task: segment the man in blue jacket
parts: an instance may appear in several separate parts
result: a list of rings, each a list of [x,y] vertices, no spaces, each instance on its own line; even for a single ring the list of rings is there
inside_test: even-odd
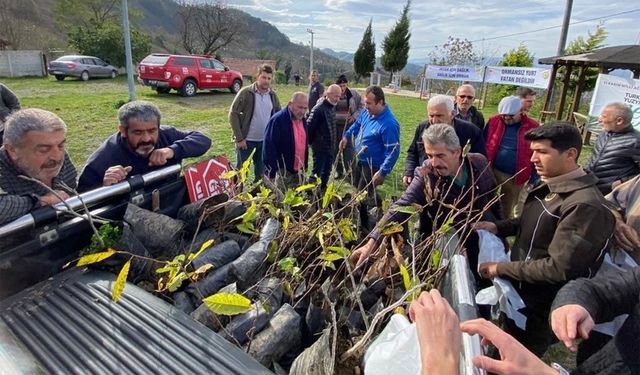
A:
[[[301,182],[303,172],[307,164],[308,157],[306,128],[303,119],[308,107],[308,96],[302,92],[294,92],[286,108],[277,112],[270,118],[265,131],[262,155],[265,167],[265,176],[271,180],[275,179],[279,175],[288,188]]]
[[[170,126],[160,126],[161,115],[159,110],[154,104],[144,101],[133,101],[122,106],[118,112],[119,122],[119,131],[108,138],[90,157],[80,176],[78,183],[78,191],[85,191],[102,186],[108,186],[120,182],[129,176],[144,174],[165,166],[180,164],[183,158],[196,157],[203,154],[210,148],[211,140],[203,134],[197,131],[185,132]]]
[[[357,162],[353,169],[352,183],[359,189],[367,189],[368,195],[368,200],[375,200],[375,205],[379,207],[380,203],[376,198],[375,187],[381,185],[386,177],[392,170],[399,156],[400,140],[400,129],[399,124],[385,101],[384,91],[378,86],[369,86],[365,92],[365,107],[366,111],[362,111],[357,119],[346,132],[339,145],[340,151],[344,150],[348,142],[354,142]],[[364,219],[364,213],[365,205],[361,209],[361,219]]]

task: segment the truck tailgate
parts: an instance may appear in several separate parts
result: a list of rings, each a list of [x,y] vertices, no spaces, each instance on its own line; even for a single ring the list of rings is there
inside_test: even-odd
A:
[[[271,374],[268,370],[248,355],[171,305],[132,284],[127,283],[117,304],[111,301],[111,290],[116,279],[114,274],[85,269],[71,269],[0,302],[0,360],[3,364],[2,372],[7,370],[13,373],[52,373],[79,374],[89,373],[122,374],[171,373],[179,374]]]

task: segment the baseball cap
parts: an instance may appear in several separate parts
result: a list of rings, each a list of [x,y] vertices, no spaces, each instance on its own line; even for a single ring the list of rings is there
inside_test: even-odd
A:
[[[514,115],[520,112],[521,106],[521,102],[519,96],[507,96],[502,99],[499,103],[498,108],[498,113],[501,115]]]

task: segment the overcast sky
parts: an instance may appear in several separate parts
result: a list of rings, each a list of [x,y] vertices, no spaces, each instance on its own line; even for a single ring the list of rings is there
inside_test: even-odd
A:
[[[501,57],[504,52],[524,42],[536,58],[554,56],[557,49],[560,27],[544,31],[532,32],[536,30],[561,25],[566,1],[558,0],[476,0],[424,1],[414,0],[410,11],[411,39],[410,60],[425,59],[434,46],[443,44],[449,35],[473,41],[476,49],[486,57]],[[314,46],[318,48],[331,48],[338,51],[355,52],[369,20],[373,19],[373,28],[377,49],[376,55],[380,57],[383,38],[398,19],[406,0],[387,0],[383,1],[361,0],[274,0],[267,1],[240,0],[227,3],[273,24],[293,41],[308,45],[310,41],[309,27],[315,32]],[[574,0],[571,22],[584,22],[573,24],[569,27],[568,41],[595,29],[597,23],[602,22],[609,33],[606,45],[638,44],[640,37],[640,1]],[[489,39],[519,32],[527,32],[526,34],[494,39]],[[596,18],[600,20],[585,21]]]

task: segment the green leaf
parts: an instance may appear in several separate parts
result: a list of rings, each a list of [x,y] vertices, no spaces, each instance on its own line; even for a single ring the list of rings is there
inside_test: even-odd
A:
[[[320,260],[324,260],[328,262],[334,262],[334,261],[343,259],[343,256],[339,254],[335,253],[324,253],[326,254],[322,254],[318,257]]]
[[[394,222],[390,222],[385,225],[381,231],[382,236],[383,235],[389,235],[397,233],[402,233],[403,231],[403,226],[398,223]]]
[[[288,189],[283,199],[282,203],[283,205],[287,205],[291,207],[296,207],[305,204],[303,197],[297,195],[294,190],[290,189]]]
[[[189,278],[188,274],[184,272],[180,272],[173,278],[168,281],[167,288],[169,292],[174,292],[178,289],[179,289],[183,282]]]
[[[327,207],[329,203],[335,194],[335,186],[333,182],[329,182],[325,191],[324,196],[323,194],[322,207],[323,209]]]
[[[338,226],[338,230],[339,230],[342,237],[345,242],[350,242],[354,241],[358,238],[357,237],[354,231],[355,227],[352,222],[348,219],[344,218],[339,221]]]
[[[431,260],[431,266],[433,270],[434,270],[438,269],[440,265],[441,255],[441,251],[435,249],[432,251]]]
[[[238,176],[238,171],[233,170],[229,170],[220,174],[220,178],[223,179],[229,180],[234,178],[234,177]]]
[[[296,265],[297,261],[298,260],[294,257],[286,257],[281,259],[278,263],[279,268],[283,271],[286,272],[290,273],[293,271],[293,267]]]
[[[203,301],[210,310],[219,315],[235,315],[242,314],[248,311],[252,308],[251,300],[238,293],[230,294],[232,293],[218,293],[202,299]]]
[[[440,227],[439,231],[444,234],[448,234],[450,231],[453,225],[453,217],[449,217],[447,221]]]
[[[290,215],[288,214],[286,214],[283,221],[283,229],[286,230],[287,230],[290,222]]]
[[[211,239],[202,244],[198,252],[189,254],[188,259],[190,261],[191,261],[199,256],[202,252],[210,247],[214,242],[214,241],[215,240]]]
[[[167,266],[156,269],[155,273],[160,274],[170,272],[175,269],[175,267],[167,265]]]
[[[118,252],[113,249],[109,247],[106,251],[87,255],[83,256],[79,259],[77,263],[77,267],[78,267],[99,262],[108,258],[112,256]]]
[[[112,299],[114,303],[118,301],[125,286],[130,267],[131,263],[131,259],[129,259],[124,265],[120,271],[115,282],[112,292]]]
[[[316,184],[312,183],[308,183],[310,184],[306,184],[298,186],[295,190],[297,193],[305,191],[312,189],[316,187]]]
[[[421,206],[417,204],[414,204],[410,206],[399,206],[393,207],[393,211],[401,213],[405,213],[408,214],[413,215],[421,211]]]
[[[250,235],[256,234],[256,231],[253,224],[253,223],[248,222],[250,223],[241,223],[237,225],[236,226],[237,229],[242,232],[248,234],[252,234]]]
[[[403,283],[405,290],[406,291],[410,290],[413,286],[411,280],[411,278],[408,272],[408,271],[404,265],[400,264],[399,267],[401,276],[402,276]]]
[[[334,215],[333,214],[332,212],[326,212],[322,214],[322,216],[329,220],[332,220]]]
[[[329,246],[331,247],[327,247],[327,250],[332,253],[339,255],[341,257],[348,257],[350,254],[350,250],[349,250],[346,248],[339,246]]]
[[[278,241],[273,240],[269,245],[268,248],[268,252],[267,261],[271,263],[275,262],[276,260],[277,255],[279,247]]]
[[[322,263],[323,268],[324,267],[327,267],[335,271],[336,269],[335,265],[330,261],[326,261]]]

